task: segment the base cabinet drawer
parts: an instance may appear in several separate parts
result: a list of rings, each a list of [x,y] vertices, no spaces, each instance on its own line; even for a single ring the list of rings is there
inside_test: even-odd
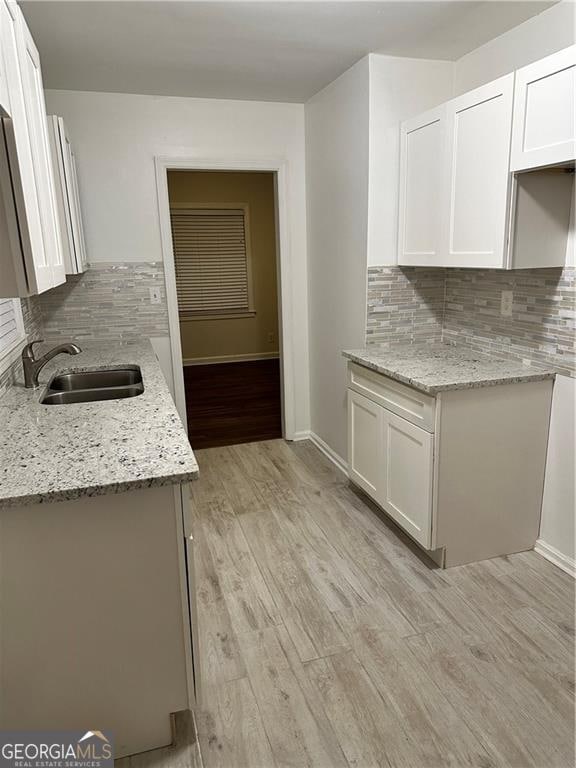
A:
[[[430,548],[432,515],[433,451],[433,435],[349,388],[348,393],[348,450],[350,479],[369,495],[408,533],[423,547]]]
[[[360,394],[418,426],[430,432],[434,432],[435,412],[435,398],[414,388],[394,380],[387,376],[350,362],[348,366],[348,387]]]

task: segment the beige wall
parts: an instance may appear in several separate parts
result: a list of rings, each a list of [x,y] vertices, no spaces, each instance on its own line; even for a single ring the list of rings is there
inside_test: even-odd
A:
[[[181,318],[181,335],[183,356],[184,360],[207,358],[276,353],[278,349],[278,316],[274,184],[273,173],[241,172],[170,171],[168,177],[170,203],[240,203],[249,205],[254,303],[256,314],[252,317],[230,319],[196,320]]]

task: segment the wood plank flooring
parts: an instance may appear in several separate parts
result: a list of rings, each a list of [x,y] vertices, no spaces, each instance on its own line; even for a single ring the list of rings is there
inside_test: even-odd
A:
[[[200,748],[205,768],[263,768],[307,766],[311,768],[464,768],[568,768],[574,765],[574,581],[532,551],[441,572],[405,539],[401,533],[350,487],[347,481],[309,442],[292,444],[277,440],[198,451],[201,479],[193,484],[200,642],[204,695],[196,715]],[[130,768],[141,768],[133,757]]]
[[[185,366],[184,371],[189,439],[194,449],[281,438],[282,432],[281,416],[280,365],[279,359],[264,360],[192,366]]]

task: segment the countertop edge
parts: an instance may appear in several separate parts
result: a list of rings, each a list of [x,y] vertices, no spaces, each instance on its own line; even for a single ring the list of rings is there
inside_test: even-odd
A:
[[[179,485],[196,480],[199,476],[199,470],[155,477],[144,478],[105,485],[98,485],[74,488],[57,491],[51,493],[29,494],[0,499],[0,510],[26,506],[58,503],[77,500],[83,498],[88,498],[158,487],[165,487],[171,485]]]
[[[341,354],[347,359],[361,366],[412,387],[424,393],[432,396],[443,392],[467,389],[482,388],[510,384],[535,382],[555,379],[556,373],[552,371],[528,370],[520,376],[511,376],[464,382],[457,382],[432,386],[424,384],[416,379],[408,377],[394,370],[383,365],[366,360],[359,353],[352,350],[343,350]]]

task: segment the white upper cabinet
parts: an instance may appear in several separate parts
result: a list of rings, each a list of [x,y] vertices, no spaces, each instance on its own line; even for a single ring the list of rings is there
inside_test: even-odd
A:
[[[399,226],[399,264],[429,266],[502,267],[505,261],[507,237],[507,204],[509,193],[509,165],[514,75],[508,75],[451,101],[401,125],[401,139]]]
[[[50,116],[48,120],[56,193],[56,200],[58,211],[66,274],[78,274],[84,272],[86,268],[86,255],[74,156],[62,117]]]
[[[439,263],[444,266],[485,267],[503,267],[507,240],[507,206],[509,191],[509,162],[514,76],[511,74],[479,88],[447,103],[447,139],[448,155],[445,165],[447,194],[444,204],[442,251]]]
[[[442,188],[444,163],[446,108],[444,106],[427,112],[403,124],[401,139],[401,169],[399,211],[399,253],[402,264],[434,264],[440,261],[442,200],[440,192]]]
[[[574,160],[575,78],[575,46],[456,98],[401,125],[398,254],[399,265],[512,269],[563,266],[566,259],[571,201],[574,184],[573,176],[567,176],[564,167]]]
[[[10,104],[8,84],[7,70],[4,51],[2,46],[0,53],[0,118],[10,114]],[[7,8],[3,8],[0,17],[0,34],[3,34],[3,28],[6,23],[10,23],[5,18],[5,12],[7,12]]]
[[[63,282],[65,275],[55,201],[55,196],[42,82],[38,53],[19,8],[14,0],[0,0],[0,58],[10,106],[6,113],[11,118],[2,124],[1,179],[5,226],[11,241],[11,247],[0,251],[0,297],[24,296],[41,293]],[[6,187],[6,179],[10,180],[11,194]]]
[[[575,106],[576,78],[576,46],[572,46],[516,71],[511,167],[511,171],[520,171],[569,162],[576,158]]]
[[[33,167],[40,210],[43,240],[43,253],[34,253],[34,264],[36,292],[40,293],[65,281],[65,272],[57,214],[54,183],[50,152],[46,112],[39,54],[22,14],[18,8],[16,23],[18,58],[23,86],[24,101],[31,149]]]

